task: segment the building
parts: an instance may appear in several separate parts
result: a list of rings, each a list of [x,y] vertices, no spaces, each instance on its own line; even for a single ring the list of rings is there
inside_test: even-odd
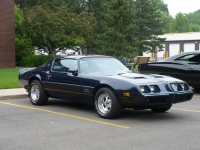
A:
[[[162,43],[164,47],[163,51],[157,53],[157,56],[158,60],[163,59],[165,57],[169,57],[182,52],[199,51],[200,49],[200,32],[188,32],[184,33],[170,33],[159,36],[162,38],[166,38],[166,40]],[[144,56],[148,56],[151,54],[144,53]]]
[[[15,67],[15,35],[14,16],[14,0],[0,0],[0,68],[4,68]]]

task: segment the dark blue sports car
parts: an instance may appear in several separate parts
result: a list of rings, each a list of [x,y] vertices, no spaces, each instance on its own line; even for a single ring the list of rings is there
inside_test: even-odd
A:
[[[93,104],[99,116],[103,118],[114,118],[120,115],[122,108],[132,108],[137,110],[150,109],[154,112],[165,112],[171,108],[172,104],[191,100],[193,96],[193,92],[189,87],[187,83],[181,80],[171,77],[153,74],[151,75],[144,75],[130,72],[120,61],[112,57],[106,56],[69,56],[65,57],[53,58],[41,66],[36,68],[27,68],[19,70],[19,83],[23,88],[27,89],[30,100],[34,105],[43,105],[47,103],[49,97]]]

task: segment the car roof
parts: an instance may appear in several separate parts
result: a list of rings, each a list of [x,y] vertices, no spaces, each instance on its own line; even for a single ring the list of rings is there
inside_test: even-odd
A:
[[[63,56],[55,58],[57,59],[67,59],[65,58],[78,59],[76,60],[83,58],[114,58],[112,56],[98,55],[71,55],[67,56]]]
[[[166,61],[172,61],[182,56],[190,54],[200,54],[200,51],[193,51],[191,52],[185,52],[172,56],[159,61],[159,62]]]

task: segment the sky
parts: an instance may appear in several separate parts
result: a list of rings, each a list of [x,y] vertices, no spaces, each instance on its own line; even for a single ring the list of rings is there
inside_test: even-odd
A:
[[[183,13],[188,13],[196,11],[199,9],[200,9],[200,0],[163,0],[165,4],[167,4],[168,5],[168,9],[171,16],[172,15],[174,18],[176,14],[180,12]]]

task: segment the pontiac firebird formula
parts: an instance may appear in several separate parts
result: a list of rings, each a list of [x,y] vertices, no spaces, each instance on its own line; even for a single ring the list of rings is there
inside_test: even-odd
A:
[[[187,83],[181,80],[171,77],[153,74],[151,75],[144,75],[130,72],[120,61],[112,57],[106,56],[94,56],[71,56],[55,58],[50,60],[42,66],[35,68],[24,68],[19,71],[19,84],[28,91],[28,93],[30,100],[33,105],[43,105],[47,103],[49,97],[93,104],[99,116],[103,118],[114,118],[120,115],[122,108],[132,108],[137,110],[150,109],[154,112],[165,112],[171,108],[172,104],[191,100],[193,96],[193,92],[190,88]]]

